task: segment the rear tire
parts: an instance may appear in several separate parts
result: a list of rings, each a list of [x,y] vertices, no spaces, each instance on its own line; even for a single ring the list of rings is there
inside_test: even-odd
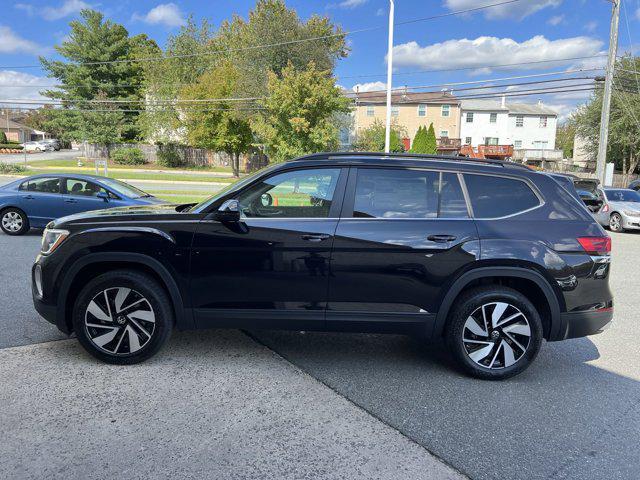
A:
[[[131,270],[119,270],[105,273],[90,281],[81,291],[75,303],[73,313],[73,327],[79,341],[85,350],[93,356],[107,363],[122,365],[140,363],[151,357],[159,351],[168,339],[174,324],[173,305],[164,288],[151,276]]]
[[[475,288],[465,293],[457,299],[456,306],[450,314],[445,333],[446,342],[458,366],[465,372],[474,377],[487,380],[502,380],[516,375],[527,369],[539,352],[543,336],[541,319],[536,309],[526,297],[517,291],[504,286],[488,286]]]
[[[610,216],[609,223],[609,227],[611,231],[615,232],[620,233],[624,231],[623,223],[621,215],[618,213],[612,213]]]
[[[29,231],[30,227],[29,220],[26,214],[20,209],[13,207],[11,207],[4,210],[0,213],[0,227],[5,234],[17,236],[18,235],[22,235]]]

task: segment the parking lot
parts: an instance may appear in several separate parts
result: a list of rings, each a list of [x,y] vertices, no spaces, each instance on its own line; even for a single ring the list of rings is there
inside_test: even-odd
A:
[[[0,445],[0,462],[8,478],[61,476],[67,478],[93,478],[153,476],[180,478],[205,475],[212,478],[420,478],[601,479],[633,479],[640,468],[640,348],[636,345],[640,313],[636,305],[640,289],[640,234],[613,234],[614,256],[611,283],[616,302],[614,326],[600,336],[544,345],[534,365],[523,374],[506,382],[492,383],[469,379],[454,370],[443,347],[400,336],[287,332],[191,332],[174,334],[169,348],[142,366],[117,367],[100,364],[84,353],[73,340],[53,341],[64,337],[37,315],[31,304],[29,269],[39,247],[38,231],[20,239],[0,235],[0,251],[4,252],[0,274],[0,295],[3,299],[0,344],[0,426],[6,439]]]

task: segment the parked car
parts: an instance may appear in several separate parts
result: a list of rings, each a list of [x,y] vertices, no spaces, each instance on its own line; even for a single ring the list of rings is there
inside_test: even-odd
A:
[[[580,202],[549,176],[509,162],[395,154],[333,153],[312,155],[270,167],[244,179],[199,204],[143,206],[88,212],[59,219],[48,225],[32,273],[34,302],[38,312],[65,333],[74,332],[82,346],[92,355],[111,364],[130,364],[146,360],[160,350],[172,330],[214,327],[400,333],[445,340],[459,366],[470,374],[483,379],[502,379],[521,373],[536,357],[543,339],[554,341],[600,333],[613,317],[613,299],[608,283],[611,240]]]
[[[45,140],[41,140],[41,143],[47,144],[52,146],[52,147],[55,151],[59,151],[61,148],[61,142],[57,139],[43,139]]]
[[[55,149],[52,145],[42,141],[30,141],[22,144],[24,151],[31,152],[37,152],[52,151]]]
[[[594,214],[600,210],[604,202],[600,197],[598,192],[599,180],[595,179],[584,179],[571,174],[551,173],[546,173],[553,178],[566,188],[569,192],[584,203],[590,211]]]
[[[605,200],[604,205],[596,215],[596,218],[601,225],[609,227],[613,232],[622,232],[625,230],[635,230],[640,229],[640,193],[632,189],[612,188],[603,188],[601,194]]]
[[[44,174],[20,179],[4,186],[0,187],[0,227],[4,233],[11,235],[22,235],[32,228],[43,228],[51,221],[57,218],[91,210],[128,206],[158,204],[164,202],[130,185],[114,179],[90,175]]]
[[[640,178],[629,183],[628,188],[633,190],[638,191],[640,190]]]

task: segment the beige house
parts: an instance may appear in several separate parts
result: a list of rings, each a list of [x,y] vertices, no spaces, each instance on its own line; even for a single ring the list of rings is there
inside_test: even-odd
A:
[[[405,147],[410,146],[420,125],[428,127],[433,123],[440,151],[452,151],[460,148],[460,101],[448,92],[436,93],[414,93],[403,91],[393,91],[392,96],[392,123],[405,128],[407,135],[405,142]],[[376,121],[386,123],[386,92],[357,92],[349,96],[353,98],[355,106],[353,114],[353,135],[357,137],[358,132],[369,127]]]
[[[8,141],[18,142],[22,143],[28,141],[45,139],[51,136],[45,132],[39,131],[25,125],[6,118],[0,118],[0,131],[4,132]]]

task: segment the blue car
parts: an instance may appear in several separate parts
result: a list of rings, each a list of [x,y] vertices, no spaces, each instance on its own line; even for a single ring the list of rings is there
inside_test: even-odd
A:
[[[42,174],[20,179],[0,188],[0,226],[3,232],[10,235],[20,235],[25,233],[31,228],[43,228],[54,219],[86,211],[117,207],[167,203],[123,182],[110,178],[91,175],[57,174]]]

